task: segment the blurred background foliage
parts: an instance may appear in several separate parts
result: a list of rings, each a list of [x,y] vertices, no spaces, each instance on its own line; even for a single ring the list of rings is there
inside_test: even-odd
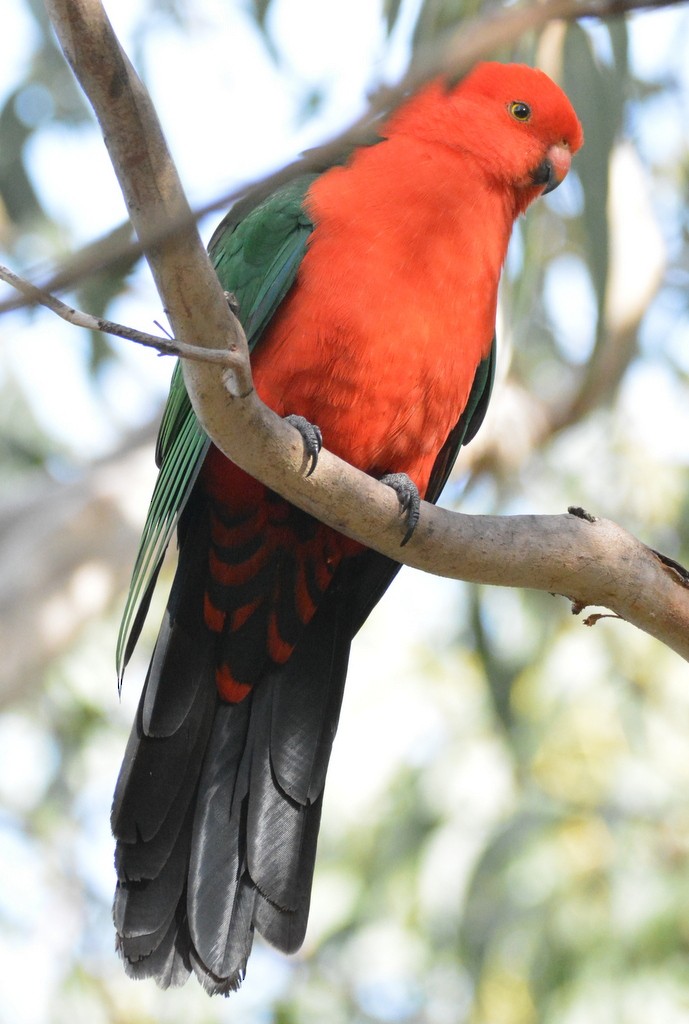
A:
[[[257,943],[243,990],[228,1001],[211,1001],[192,983],[168,994],[125,978],[114,955],[109,905],[114,876],[107,820],[110,796],[162,606],[159,602],[118,701],[112,662],[117,621],[152,478],[152,442],[171,365],[118,342],[77,334],[40,311],[20,310],[0,317],[0,643],[0,1023],[79,1022],[428,1022],[432,1024],[689,1023],[689,691],[686,666],[655,642],[610,618],[587,630],[559,597],[458,585],[405,570],[355,644],[343,717],[330,774],[309,934],[302,953],[286,959]],[[680,7],[601,23],[551,24],[495,56],[539,64],[563,83],[584,122],[587,141],[568,182],[518,224],[505,272],[500,323],[500,377],[485,429],[464,455],[444,499],[471,512],[558,512],[575,503],[615,519],[672,557],[689,562],[689,395],[688,11]],[[478,0],[384,0],[359,4],[295,0],[133,0],[111,11],[128,49],[152,90],[194,200],[209,200],[333,133],[365,109],[365,92],[399,77],[414,55],[485,9]],[[87,265],[128,233],[97,128],[57,49],[40,0],[13,0],[11,41],[0,98],[0,259],[39,281],[88,243]],[[144,268],[123,257],[73,286],[69,301],[146,329],[161,314]]]

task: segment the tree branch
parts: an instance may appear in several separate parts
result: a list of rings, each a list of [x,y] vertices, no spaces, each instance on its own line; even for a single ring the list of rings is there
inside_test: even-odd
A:
[[[393,558],[440,575],[477,582],[545,590],[568,596],[577,612],[589,604],[603,605],[666,643],[689,660],[689,592],[683,575],[614,523],[577,516],[468,517],[423,504],[421,520],[409,545],[399,549],[404,530],[394,492],[323,450],[315,474],[305,478],[302,440],[298,432],[264,405],[253,390],[247,348],[240,325],[231,314],[199,238],[150,100],[117,42],[99,0],[45,0],[66,54],[98,116],[134,224],[176,334],[184,343],[217,349],[227,345],[231,366],[223,368],[184,361],[185,380],[197,415],[213,441],[238,465],[295,504],[340,531]],[[541,25],[550,18],[593,13],[593,5],[565,0],[547,0],[474,25],[467,43],[445,56],[444,69],[460,75],[502,38],[508,24],[512,33]],[[596,13],[627,9],[617,4],[595,4]],[[160,233],[168,220],[179,227],[172,233]]]
[[[175,336],[184,344],[228,352],[224,377],[228,387],[243,395],[253,388],[248,365],[248,352],[243,331],[230,309],[201,240],[149,96],[119,44],[101,3],[94,0],[46,0],[46,7],[65,54],[94,109],[135,230],[144,251]],[[182,226],[170,232],[165,227],[169,223]]]

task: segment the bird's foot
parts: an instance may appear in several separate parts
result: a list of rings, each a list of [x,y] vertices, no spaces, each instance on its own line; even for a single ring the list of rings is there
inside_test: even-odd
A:
[[[420,498],[418,488],[406,473],[390,473],[380,478],[380,482],[390,487],[396,492],[400,507],[400,514],[405,516],[407,529],[400,546],[405,546],[412,536],[419,520],[420,512]]]
[[[307,468],[306,477],[310,476],[314,472],[323,443],[321,430],[317,425],[313,424],[304,417],[296,414],[286,415],[285,420],[298,430],[302,437]]]

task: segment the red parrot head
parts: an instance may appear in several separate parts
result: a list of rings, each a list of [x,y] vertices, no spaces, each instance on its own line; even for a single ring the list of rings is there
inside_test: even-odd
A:
[[[562,90],[544,72],[524,65],[490,62],[480,64],[451,89],[443,80],[436,80],[413,97],[394,114],[383,134],[408,134],[453,148],[472,160],[492,187],[512,192],[519,212],[538,196],[551,191],[561,183],[569,170],[572,156],[583,144],[583,130],[572,105]]]

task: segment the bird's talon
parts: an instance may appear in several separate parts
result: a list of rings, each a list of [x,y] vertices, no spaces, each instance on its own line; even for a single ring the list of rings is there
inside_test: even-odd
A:
[[[404,515],[406,519],[407,530],[400,546],[405,546],[412,536],[418,523],[420,515],[420,498],[417,486],[405,473],[391,473],[383,476],[379,482],[391,487],[396,493],[400,507],[400,514]]]
[[[318,456],[323,445],[322,433],[319,427],[300,415],[290,414],[284,419],[298,430],[302,437],[307,468],[306,476],[311,476],[317,466]]]

